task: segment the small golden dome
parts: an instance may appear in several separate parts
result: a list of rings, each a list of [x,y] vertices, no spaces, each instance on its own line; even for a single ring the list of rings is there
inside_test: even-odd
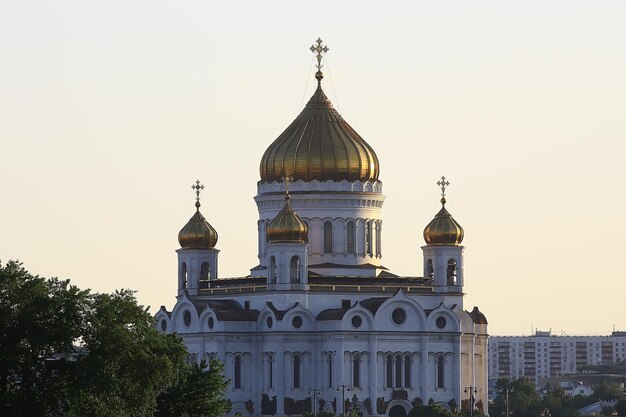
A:
[[[461,244],[464,234],[463,228],[455,221],[451,215],[445,208],[446,199],[442,197],[441,201],[442,205],[442,209],[437,213],[432,221],[425,227],[423,234],[425,240],[428,245],[434,245],[457,246]]]
[[[267,148],[260,163],[260,176],[262,182],[280,181],[285,172],[289,172],[296,181],[327,181],[359,181],[377,180],[379,175],[379,161],[373,149],[339,114],[321,88],[322,72],[318,71],[315,75],[319,85],[304,109],[279,137]]]
[[[217,243],[218,237],[217,231],[213,228],[199,211],[200,205],[198,200],[195,205],[197,209],[196,213],[192,216],[188,223],[181,229],[178,235],[178,240],[182,249],[213,249]]]
[[[285,198],[285,205],[277,215],[268,225],[267,230],[267,237],[271,243],[282,243],[286,242],[291,243],[302,243],[306,242],[308,230],[307,226],[292,209],[290,205],[290,198],[288,193]]]

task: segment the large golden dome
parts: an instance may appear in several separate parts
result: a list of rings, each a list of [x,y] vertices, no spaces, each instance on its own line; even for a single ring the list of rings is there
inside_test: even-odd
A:
[[[437,213],[432,221],[425,227],[423,234],[425,240],[428,245],[436,245],[457,246],[461,244],[464,234],[463,228],[455,221],[445,207],[446,200],[442,197],[441,201],[442,205],[442,209]]]
[[[184,227],[180,231],[178,235],[178,240],[182,249],[213,249],[217,243],[218,237],[217,231],[213,228],[199,211],[200,204],[197,200],[196,205],[196,212]]]
[[[289,202],[290,198],[287,194],[285,200],[285,205],[277,215],[267,226],[267,237],[271,243],[287,242],[292,243],[302,243],[306,242],[307,234],[308,230],[306,225],[292,209]]]
[[[377,180],[379,175],[379,161],[374,151],[367,143],[339,114],[321,88],[322,73],[319,71],[315,74],[318,81],[317,89],[301,113],[273,143],[265,151],[260,164],[260,177],[263,182],[281,181],[282,177],[288,174],[296,181],[328,180],[337,181],[359,181]]]

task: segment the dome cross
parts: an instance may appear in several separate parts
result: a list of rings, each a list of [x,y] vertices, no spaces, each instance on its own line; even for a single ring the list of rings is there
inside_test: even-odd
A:
[[[321,60],[322,60],[322,56],[327,53],[329,49],[326,45],[322,45],[323,42],[321,38],[318,37],[317,41],[316,39],[316,44],[314,44],[309,48],[312,53],[316,54],[317,63],[317,67],[318,71],[320,71],[322,67]]]
[[[204,187],[200,182],[198,179],[191,187],[195,192],[196,194],[196,206],[199,206],[200,194],[201,190],[205,189],[204,188]]]
[[[438,183],[437,181],[437,185],[441,187],[441,196],[444,197],[445,197],[446,193],[445,192],[446,188],[450,185],[450,182],[446,180],[445,176],[442,176],[440,181],[439,179]]]
[[[293,182],[294,179],[293,178],[289,173],[286,173],[281,179],[283,182],[285,186],[285,192],[288,197],[289,195],[289,184]]]

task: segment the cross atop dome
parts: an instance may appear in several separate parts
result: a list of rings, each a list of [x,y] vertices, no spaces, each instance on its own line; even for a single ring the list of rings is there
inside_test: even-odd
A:
[[[321,62],[323,54],[324,56],[329,50],[329,48],[325,45],[322,46],[323,41],[322,39],[318,37],[317,41],[316,39],[316,44],[314,44],[309,48],[312,52],[316,54],[317,63],[317,67],[318,71],[321,71],[322,66]]]
[[[200,197],[200,193],[204,188],[204,187],[200,182],[198,179],[191,187],[195,192],[196,194],[196,207],[199,208],[200,206],[200,201],[199,203]]]
[[[289,195],[289,184],[293,182],[294,180],[292,176],[287,172],[281,179],[285,186],[285,191],[287,198]]]
[[[442,175],[441,180],[440,179],[437,183],[438,187],[439,185],[441,189],[441,196],[444,197],[445,197],[446,194],[445,193],[446,187],[450,185],[450,182],[446,180],[446,177]]]

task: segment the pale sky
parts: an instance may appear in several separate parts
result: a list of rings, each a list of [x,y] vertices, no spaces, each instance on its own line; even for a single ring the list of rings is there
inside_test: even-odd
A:
[[[450,181],[447,207],[465,230],[466,310],[478,305],[488,318],[490,334],[530,334],[532,326],[558,334],[609,334],[613,326],[626,331],[624,252],[626,200],[626,1],[434,1],[428,2],[296,1],[41,1],[3,0],[0,4],[0,260],[20,259],[32,273],[71,279],[78,286],[104,292],[124,287],[136,289],[140,302],[153,308],[175,305],[177,233],[194,212],[191,184],[198,178],[205,184],[202,212],[219,233],[220,277],[244,276],[257,264],[255,195],[259,161],[266,147],[289,125],[313,91],[312,54],[307,49],[319,35],[329,47],[323,88],[344,117],[378,153],[386,200],[383,210],[383,264],[396,274],[422,275],[422,231],[440,207],[436,180],[444,174]]]

